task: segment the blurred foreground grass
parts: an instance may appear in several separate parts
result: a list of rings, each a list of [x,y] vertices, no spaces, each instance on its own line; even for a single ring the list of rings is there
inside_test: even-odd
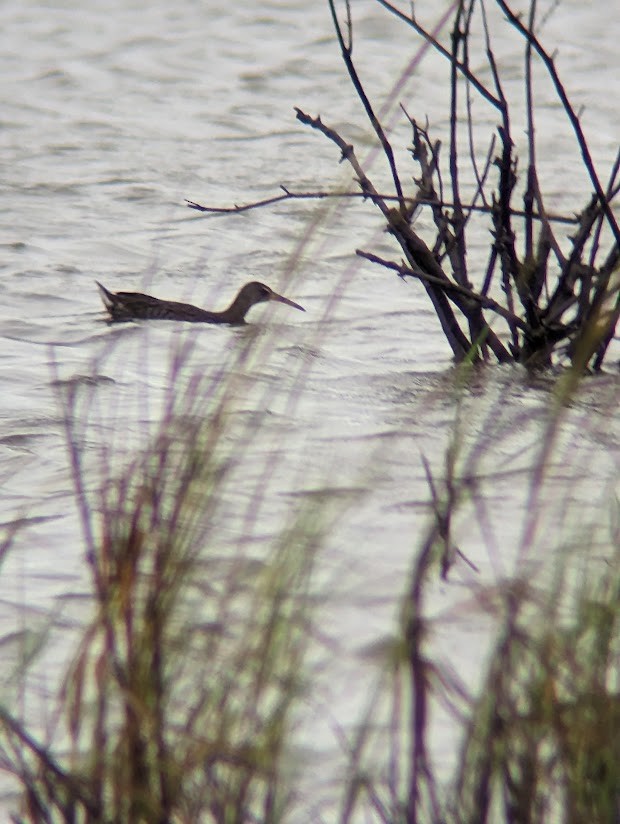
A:
[[[252,528],[227,544],[215,525],[230,490],[230,472],[244,450],[237,434],[231,451],[231,394],[227,377],[211,383],[188,371],[181,357],[172,365],[170,401],[158,427],[119,470],[107,456],[95,479],[84,464],[84,416],[93,388],[70,384],[64,392],[67,441],[91,584],[92,612],[50,713],[57,721],[43,736],[23,711],[28,670],[47,643],[43,630],[35,652],[23,658],[23,670],[4,687],[0,715],[0,765],[20,786],[15,822],[282,822],[299,819],[295,768],[291,755],[296,713],[308,688],[307,655],[321,598],[312,579],[321,548],[344,507],[363,505],[329,494],[301,497],[263,554],[254,551]],[[496,629],[479,693],[471,695],[436,655],[428,599],[437,580],[448,577],[454,562],[469,563],[452,540],[452,524],[479,493],[474,480],[491,445],[487,437],[468,447],[458,424],[447,444],[443,469],[426,468],[430,497],[428,528],[415,552],[394,638],[381,658],[376,695],[345,747],[349,761],[332,821],[413,822],[596,822],[616,824],[620,810],[620,686],[620,585],[618,501],[608,500],[606,552],[593,555],[586,526],[577,549],[558,534],[550,575],[540,582],[524,575],[499,583],[492,592],[473,592],[481,612],[490,615]],[[451,781],[432,757],[431,720],[438,701],[450,707],[462,743]],[[554,440],[568,396],[549,396],[549,415],[539,466],[533,469],[532,499],[553,454]],[[453,372],[456,403],[474,368]]]

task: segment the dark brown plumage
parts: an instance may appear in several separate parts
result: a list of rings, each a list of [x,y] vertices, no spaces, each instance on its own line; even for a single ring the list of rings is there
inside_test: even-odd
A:
[[[173,320],[191,322],[238,325],[244,324],[246,314],[253,305],[270,300],[283,303],[303,311],[303,307],[289,299],[278,294],[262,283],[254,281],[244,285],[228,308],[222,311],[208,311],[190,304],[156,298],[145,294],[134,292],[123,292],[113,293],[96,281],[103,301],[112,321],[120,322],[138,319],[159,320]]]

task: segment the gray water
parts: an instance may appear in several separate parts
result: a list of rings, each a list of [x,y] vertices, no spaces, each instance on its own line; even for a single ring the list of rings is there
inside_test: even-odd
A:
[[[155,0],[150,3],[4,3],[0,56],[3,84],[0,235],[2,274],[0,390],[0,522],[21,524],[1,577],[0,630],[2,637],[61,606],[86,587],[83,541],[75,507],[58,386],[89,379],[86,459],[94,484],[101,446],[113,440],[119,454],[130,454],[156,430],[169,389],[170,363],[181,345],[191,343],[191,362],[208,377],[237,368],[234,412],[244,433],[250,420],[258,421],[225,515],[238,527],[260,488],[260,506],[252,524],[256,552],[284,527],[294,502],[326,489],[350,496],[320,552],[318,576],[325,588],[319,627],[341,650],[309,698],[298,736],[310,763],[313,805],[329,812],[335,790],[328,783],[345,762],[335,729],[354,727],[375,672],[360,653],[392,634],[412,559],[429,523],[429,492],[421,455],[440,478],[446,449],[457,429],[487,506],[488,521],[467,504],[454,527],[457,545],[480,571],[459,563],[434,593],[437,661],[447,661],[474,687],[484,662],[489,618],[473,607],[476,593],[526,569],[536,573],[545,555],[577,532],[593,543],[606,539],[593,528],[616,486],[620,430],[612,415],[619,399],[616,372],[584,382],[580,395],[563,415],[545,483],[536,501],[535,541],[523,542],[525,514],[532,515],[531,478],[547,431],[553,379],[530,380],[520,369],[490,369],[456,392],[449,350],[422,289],[354,257],[359,246],[398,259],[369,204],[296,201],[236,215],[203,216],[186,208],[185,199],[226,207],[275,195],[282,184],[297,192],[346,188],[352,178],[333,145],[295,120],[294,105],[322,118],[354,143],[379,187],[389,181],[341,62],[326,5],[292,0],[254,4]],[[578,108],[603,178],[616,153],[620,122],[616,72],[620,21],[603,2],[584,4],[571,0],[556,7],[544,26],[545,42],[559,47],[558,65]],[[141,324],[110,328],[105,323],[94,279],[113,289],[136,289],[213,308],[223,307],[241,284],[256,277],[305,306],[305,315],[281,306],[256,307],[243,330]],[[420,45],[408,32],[370,0],[355,4],[356,56],[369,92],[379,108]],[[542,187],[553,194],[548,207],[572,212],[585,204],[589,190],[568,129],[560,126],[551,88],[541,75],[539,129]],[[430,53],[395,97],[386,119],[403,164],[410,137],[397,103],[446,136],[447,67]],[[493,24],[506,72],[520,89],[521,46],[498,18]],[[451,721],[437,714],[436,756],[449,762],[455,745]],[[437,20],[437,3],[415,4],[420,20]],[[60,639],[53,655],[58,669],[71,651]],[[481,106],[476,122],[481,129],[495,120]],[[254,355],[235,368],[237,354],[249,346]],[[273,470],[265,480],[266,455]]]

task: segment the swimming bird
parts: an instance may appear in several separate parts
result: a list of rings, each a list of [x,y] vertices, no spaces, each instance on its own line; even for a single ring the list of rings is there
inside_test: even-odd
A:
[[[111,321],[127,321],[136,319],[165,320],[172,320],[218,324],[243,325],[248,311],[255,304],[268,301],[274,301],[286,304],[300,310],[305,311],[299,304],[273,291],[270,287],[255,281],[247,283],[242,287],[229,307],[222,311],[210,311],[185,303],[159,299],[145,294],[134,292],[124,292],[112,293],[96,280],[105,307],[109,313]]]

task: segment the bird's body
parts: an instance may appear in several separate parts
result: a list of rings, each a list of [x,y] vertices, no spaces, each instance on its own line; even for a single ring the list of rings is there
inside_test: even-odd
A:
[[[230,306],[222,311],[209,311],[186,303],[159,299],[145,294],[134,292],[123,292],[113,293],[96,281],[103,301],[112,321],[120,322],[138,319],[157,320],[172,320],[201,323],[240,325],[245,324],[245,316],[250,308],[255,304],[271,300],[284,303],[305,312],[300,305],[276,293],[264,284],[254,281],[243,286]]]

